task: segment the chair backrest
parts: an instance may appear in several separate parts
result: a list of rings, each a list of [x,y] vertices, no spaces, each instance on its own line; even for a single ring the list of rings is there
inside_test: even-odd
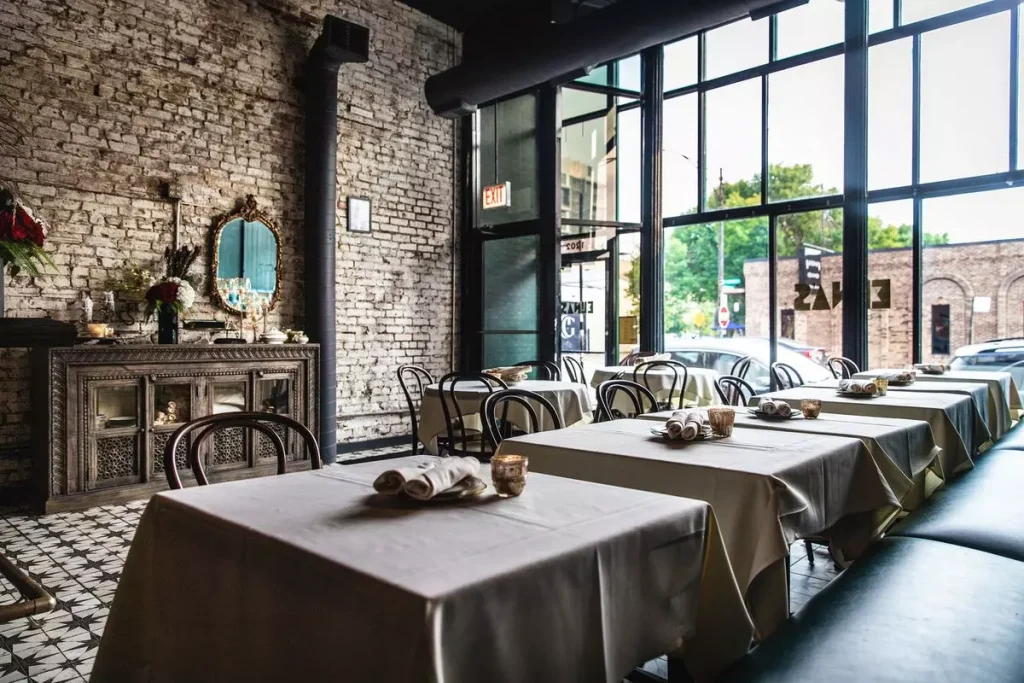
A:
[[[771,365],[771,371],[776,384],[779,389],[789,389],[798,387],[803,385],[804,381],[798,371],[792,366],[782,362],[777,362]]]
[[[415,401],[422,399],[425,387],[435,383],[432,375],[422,367],[411,365],[401,365],[398,370],[398,377],[400,385],[406,399],[411,421],[412,431],[413,454],[415,454],[418,441],[418,423],[416,405]]]
[[[563,356],[562,359],[566,372],[566,374],[571,382],[576,383],[586,384],[586,378],[582,362],[579,360],[570,356]]]
[[[633,372],[633,381],[651,390],[652,394],[656,393],[648,379],[648,373],[653,370],[657,373],[671,373],[672,381],[667,400],[658,406],[667,409],[675,407],[683,409],[685,391],[688,384],[688,369],[686,365],[678,361],[670,360],[659,360],[657,361],[642,361],[635,366]],[[673,398],[676,394],[678,388],[678,404],[673,406]],[[666,368],[666,370],[656,370],[659,368]]]
[[[492,447],[496,449],[503,439],[507,437],[510,426],[507,416],[509,403],[516,403],[524,407],[529,417],[529,433],[542,431],[542,423],[535,409],[534,404],[540,404],[547,412],[550,422],[554,425],[554,429],[562,429],[562,424],[557,412],[551,402],[539,394],[525,390],[512,388],[497,391],[488,395],[482,406],[482,418],[484,431]],[[504,409],[500,420],[497,413],[499,409]]]
[[[620,366],[633,366],[638,364],[644,358],[657,355],[657,352],[651,351],[641,352],[643,351],[637,351],[629,354],[620,361]]]
[[[729,375],[730,376],[738,377],[745,380],[753,362],[753,358],[750,356],[745,356],[740,358],[735,362],[730,370]]]
[[[850,379],[856,374],[861,371],[855,362],[847,358],[839,356],[840,357],[831,357],[827,359],[827,366],[834,378],[841,379]]]
[[[269,425],[277,424],[297,433],[304,442],[313,469],[320,469],[322,464],[316,438],[303,424],[285,415],[257,412],[234,412],[216,414],[198,418],[183,425],[170,436],[164,451],[164,465],[169,487],[177,490],[183,487],[177,468],[175,455],[180,443],[191,435],[192,443],[189,449],[189,463],[198,485],[209,484],[200,456],[203,443],[215,434],[225,429],[238,428],[255,430],[268,438],[274,446],[278,462],[278,474],[284,474],[286,470],[287,449],[279,433]]]
[[[546,380],[561,381],[561,371],[557,364],[551,361],[535,360],[515,363],[516,366],[529,366],[537,371],[537,375],[538,379]]]
[[[722,401],[727,405],[731,405],[744,407],[748,405],[751,398],[757,394],[752,385],[741,378],[727,375],[719,377],[715,381],[716,389]]]
[[[465,428],[465,415],[457,398],[458,384],[483,384],[486,388],[488,394],[492,393],[497,389],[508,389],[507,383],[496,377],[482,373],[465,373],[453,372],[442,377],[438,385],[438,389],[445,421],[448,443],[452,449],[456,449],[456,433],[458,433],[462,451],[467,451],[471,436]],[[483,446],[483,433],[478,436]]]
[[[657,400],[648,388],[638,383],[623,379],[613,379],[602,382],[597,389],[597,397],[599,409],[599,421],[604,421],[636,416],[649,412],[656,412],[658,408]],[[630,415],[626,415],[613,408],[615,397],[620,393],[625,393],[629,398],[635,412]],[[649,403],[649,409],[645,409],[643,403],[644,399]]]

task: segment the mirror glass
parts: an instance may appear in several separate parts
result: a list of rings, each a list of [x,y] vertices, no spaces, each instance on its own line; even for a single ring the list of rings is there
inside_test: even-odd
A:
[[[231,311],[242,312],[261,306],[273,308],[278,290],[278,259],[279,244],[276,232],[261,220],[249,220],[239,217],[225,222],[217,235],[215,284],[221,303]]]

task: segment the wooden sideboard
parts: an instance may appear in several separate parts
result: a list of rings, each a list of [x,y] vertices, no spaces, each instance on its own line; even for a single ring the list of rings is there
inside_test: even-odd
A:
[[[124,345],[34,349],[32,353],[32,400],[33,476],[38,510],[52,512],[141,498],[167,488],[162,454],[172,433],[188,419],[221,412],[266,411],[293,416],[317,435],[319,346],[315,345]],[[201,455],[211,482],[276,474],[276,453],[268,437],[241,428],[219,431],[204,447]],[[297,469],[308,467],[306,455],[298,437],[275,424]],[[188,444],[182,443],[175,457],[187,486],[194,481],[187,463]]]

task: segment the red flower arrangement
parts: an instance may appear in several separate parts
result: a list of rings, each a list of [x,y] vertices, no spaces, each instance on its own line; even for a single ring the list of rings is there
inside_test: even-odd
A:
[[[8,189],[0,187],[0,263],[9,267],[11,274],[16,276],[23,270],[34,276],[42,275],[45,266],[53,266],[53,261],[44,249],[47,232],[44,224],[33,217],[29,210],[17,201]]]

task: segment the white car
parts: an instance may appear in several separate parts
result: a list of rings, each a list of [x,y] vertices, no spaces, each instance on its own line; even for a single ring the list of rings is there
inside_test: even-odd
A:
[[[950,364],[951,370],[989,371],[993,372],[1002,371],[1011,373],[1018,386],[1024,386],[1024,342],[1024,338],[1000,339],[966,346],[956,349]]]

